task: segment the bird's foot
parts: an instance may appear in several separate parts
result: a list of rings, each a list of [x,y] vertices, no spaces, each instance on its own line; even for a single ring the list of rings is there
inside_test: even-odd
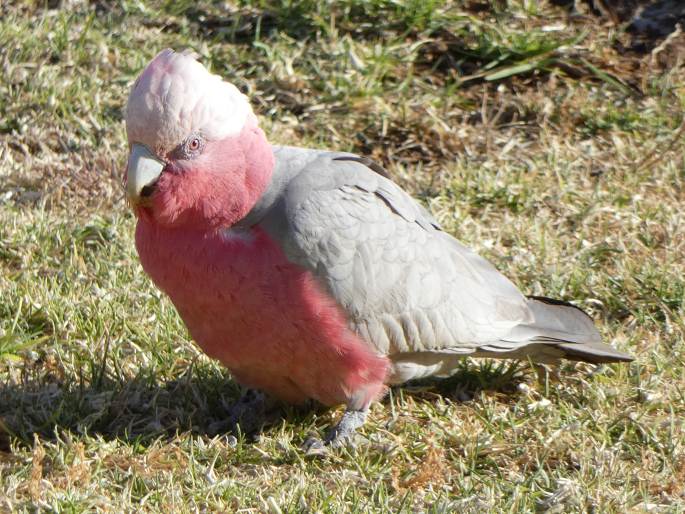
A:
[[[247,389],[235,403],[231,405],[228,411],[227,425],[229,430],[235,433],[239,431],[244,434],[251,434],[260,430],[265,426],[272,424],[282,417],[283,413],[283,405],[279,402],[260,391],[252,389]]]
[[[315,437],[308,438],[303,445],[303,449],[307,455],[318,455],[326,453],[327,448],[338,448],[347,445],[353,445],[353,439],[357,428],[361,427],[364,423],[367,416],[368,410],[355,410],[347,409],[339,422],[329,430],[323,440]]]

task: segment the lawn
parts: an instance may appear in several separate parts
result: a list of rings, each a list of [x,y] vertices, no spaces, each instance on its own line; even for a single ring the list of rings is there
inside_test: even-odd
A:
[[[685,512],[685,155],[685,36],[679,31],[655,38],[631,31],[625,12],[574,2],[392,0],[191,2],[85,1],[0,2],[0,511],[109,512],[533,512]],[[377,159],[395,180],[426,205],[447,230],[489,259],[526,293],[573,301],[592,315],[606,340],[637,357],[632,364],[596,366],[566,362],[557,368],[537,369],[524,362],[465,360],[452,379],[398,387],[373,408],[359,444],[321,457],[306,457],[299,447],[310,433],[321,434],[342,411],[294,412],[254,437],[227,433],[224,413],[241,392],[225,369],[199,352],[171,304],[144,275],[133,246],[134,221],[121,187],[127,153],[123,114],[129,87],[148,60],[165,47],[194,49],[205,64],[247,93],[273,143],[351,151]]]

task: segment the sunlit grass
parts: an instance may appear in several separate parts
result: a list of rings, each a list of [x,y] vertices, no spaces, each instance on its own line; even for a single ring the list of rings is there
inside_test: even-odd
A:
[[[681,130],[685,95],[682,68],[660,65],[657,57],[617,52],[614,43],[625,35],[592,18],[569,18],[565,10],[539,2],[495,2],[482,12],[458,2],[308,2],[165,2],[77,3],[60,9],[0,4],[0,396],[0,510],[193,512],[198,510],[272,512],[328,511],[481,512],[549,510],[557,512],[682,511],[684,501],[685,277],[685,177]],[[126,151],[122,111],[131,82],[148,60],[164,46],[195,49],[203,61],[248,93],[270,139],[277,143],[354,151],[378,159],[395,179],[429,207],[445,228],[489,259],[527,293],[569,299],[592,314],[606,340],[637,357],[635,364],[597,367],[565,363],[554,373],[537,375],[527,364],[466,361],[452,379],[397,388],[373,409],[360,446],[318,459],[307,459],[299,448],[310,432],[322,432],[341,411],[294,412],[253,439],[226,432],[225,409],[240,393],[227,371],[197,350],[169,301],[144,276],[133,247],[134,220],[123,200],[121,181]]]

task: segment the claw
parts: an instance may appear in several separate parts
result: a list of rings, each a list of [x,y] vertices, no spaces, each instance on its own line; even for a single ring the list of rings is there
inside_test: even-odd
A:
[[[308,438],[303,445],[303,449],[307,455],[318,455],[325,454],[328,448],[338,448],[347,445],[354,445],[353,439],[357,428],[361,427],[364,423],[367,416],[368,410],[355,410],[347,409],[343,415],[340,421],[330,429],[323,440],[313,437]]]
[[[320,439],[316,437],[308,437],[302,446],[302,449],[307,456],[322,456],[329,452],[324,442]]]

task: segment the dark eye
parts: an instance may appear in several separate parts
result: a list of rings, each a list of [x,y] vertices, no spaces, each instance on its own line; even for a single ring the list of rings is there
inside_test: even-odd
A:
[[[199,138],[195,137],[189,141],[188,145],[188,149],[192,151],[196,151],[200,149],[201,143]]]

